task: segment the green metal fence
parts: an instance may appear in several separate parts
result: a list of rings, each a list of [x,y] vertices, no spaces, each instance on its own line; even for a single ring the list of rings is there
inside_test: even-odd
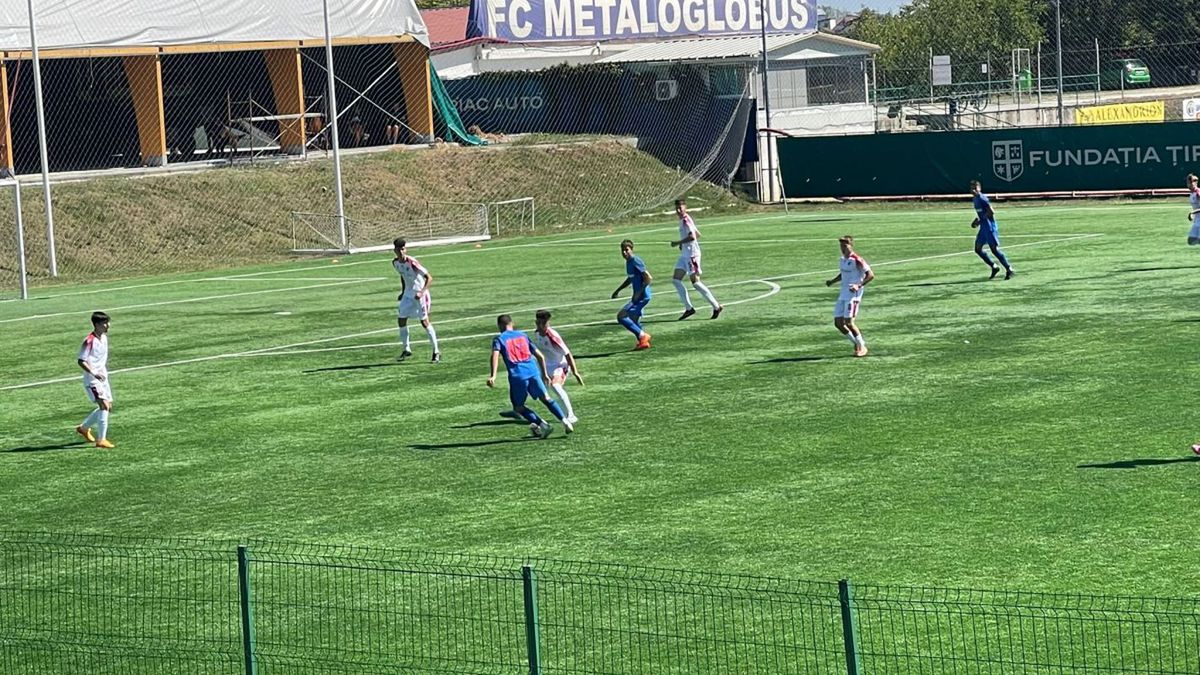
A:
[[[550,560],[531,560],[279,543],[133,539],[0,533],[0,672],[13,675],[200,673],[273,675],[279,673],[614,673],[790,673],[848,675],[887,673],[1200,673],[1200,602],[1192,600],[853,585]]]

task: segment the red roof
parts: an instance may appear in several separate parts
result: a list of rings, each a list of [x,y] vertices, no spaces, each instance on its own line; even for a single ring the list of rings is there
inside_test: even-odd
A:
[[[465,41],[470,7],[459,7],[455,8],[422,10],[421,15],[426,25],[432,47],[458,42]]]

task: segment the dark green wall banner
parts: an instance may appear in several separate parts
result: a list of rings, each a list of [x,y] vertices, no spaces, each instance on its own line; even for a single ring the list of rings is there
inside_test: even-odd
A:
[[[778,150],[783,183],[788,197],[836,197],[965,194],[970,179],[981,179],[987,192],[1046,192],[1154,189],[1183,187],[1187,172],[1200,173],[1200,122],[1035,128],[976,131],[881,134],[854,136],[778,139]]]

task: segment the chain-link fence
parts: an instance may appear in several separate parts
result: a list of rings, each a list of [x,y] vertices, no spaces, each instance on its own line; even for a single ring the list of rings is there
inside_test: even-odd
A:
[[[1200,667],[1200,603],[1195,600],[862,585],[840,582],[817,582],[607,564],[263,542],[245,543],[0,533],[0,669],[11,675],[206,673],[348,673],[425,672],[490,673],[802,673],[806,675],[876,673],[1083,673],[1194,674]]]

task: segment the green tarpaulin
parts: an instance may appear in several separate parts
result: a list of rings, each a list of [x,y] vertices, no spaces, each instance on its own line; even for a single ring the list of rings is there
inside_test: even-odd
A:
[[[486,145],[487,141],[467,132],[455,105],[445,88],[432,63],[430,63],[430,77],[435,109],[446,129],[448,138],[445,140],[458,142],[462,144],[476,146]]]

